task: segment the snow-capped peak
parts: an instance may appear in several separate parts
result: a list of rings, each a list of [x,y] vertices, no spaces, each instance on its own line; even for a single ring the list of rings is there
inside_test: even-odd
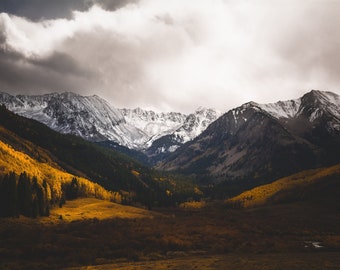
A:
[[[295,117],[299,110],[301,103],[301,99],[295,99],[297,100],[280,101],[275,103],[263,104],[257,104],[258,107],[272,115],[274,117],[278,119],[283,118],[291,118]]]
[[[143,134],[140,138],[140,148],[145,149],[150,146],[151,146],[152,142],[161,137],[169,134],[173,132],[180,127],[183,123],[187,115],[183,114],[174,112],[164,113],[157,113],[153,111],[144,110],[140,108],[134,109],[119,109],[124,116],[126,122],[135,127],[139,129]]]
[[[314,96],[318,101],[325,105],[328,105],[329,103],[334,104],[338,106],[340,106],[340,96],[332,92],[316,90],[312,90],[309,94]]]
[[[317,117],[323,113],[323,111],[327,111],[336,117],[340,118],[340,99],[339,95],[331,92],[313,90],[302,97],[298,99],[283,101],[279,101],[275,103],[261,104],[253,102],[249,102],[241,106],[241,108],[247,108],[251,107],[255,109],[258,108],[268,113],[272,116],[277,119],[288,118],[293,118],[298,116],[308,109],[310,121],[314,121]]]
[[[210,124],[218,118],[222,113],[218,111],[210,108],[199,107],[194,113],[190,114],[186,117],[185,121],[181,127],[177,129],[174,133],[176,140],[180,143],[184,143],[188,141],[193,139],[203,132],[208,126]]]
[[[82,96],[78,94],[70,92],[54,93],[42,95],[19,95],[15,96],[5,93],[0,93],[0,104],[5,104],[8,109],[23,116],[37,120],[45,124],[53,129],[62,133],[68,133],[77,135],[92,141],[97,141],[110,140],[130,148],[142,150],[148,148],[157,139],[166,135],[172,134],[181,128],[187,121],[188,115],[176,112],[160,113],[139,108],[133,109],[116,109],[103,99],[96,95],[90,96]],[[215,112],[209,109],[200,108],[195,114],[199,115],[200,119],[196,129],[192,128],[191,133],[187,140],[197,135],[212,121],[216,119]],[[201,122],[205,119],[204,123]]]

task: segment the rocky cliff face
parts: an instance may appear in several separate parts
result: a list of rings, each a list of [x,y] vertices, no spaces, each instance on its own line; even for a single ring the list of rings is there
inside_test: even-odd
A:
[[[214,121],[220,116],[220,112],[212,109],[202,108],[198,108],[194,113],[187,115],[181,126],[180,126],[175,130],[171,133],[161,137],[154,141],[153,141],[152,145],[148,148],[146,152],[151,159],[155,162],[163,159],[168,154],[173,152],[185,143],[191,141],[200,134]]]
[[[257,179],[261,181],[272,180],[276,178],[296,172],[303,169],[321,166],[339,162],[340,144],[340,109],[339,96],[331,92],[311,91],[299,99],[269,104],[259,104],[251,102],[229,111],[214,122],[200,135],[180,148],[157,166],[161,169],[181,171],[187,173],[199,175],[203,179],[207,179],[211,182],[218,182],[239,179]]]

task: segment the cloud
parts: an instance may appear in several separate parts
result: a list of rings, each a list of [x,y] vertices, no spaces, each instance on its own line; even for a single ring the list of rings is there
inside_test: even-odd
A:
[[[98,5],[102,7],[103,9],[111,11],[114,11],[125,6],[129,4],[134,4],[139,2],[139,0],[87,0],[87,4]]]
[[[73,10],[85,11],[88,7],[85,0],[60,0],[56,1],[52,0],[2,0],[0,3],[0,11],[27,18],[34,21],[37,21],[45,19],[68,18],[71,18]]]
[[[226,110],[251,100],[263,103],[298,97],[311,89],[339,91],[340,55],[339,51],[340,35],[337,28],[340,22],[340,5],[331,1],[272,1],[233,1],[221,0],[169,1],[151,0],[129,1],[84,0],[73,6],[74,0],[63,4],[63,10],[75,10],[70,15],[35,21],[5,13],[0,14],[0,48],[1,52],[0,67],[0,87],[14,91],[73,91],[83,94],[97,94],[107,99],[116,107],[143,107],[161,110],[178,110],[188,112],[202,105]]]
[[[7,91],[11,93],[25,93],[29,94],[46,93],[57,91],[86,91],[91,84],[91,80],[78,76],[78,74],[74,74],[76,69],[71,64],[71,73],[64,69],[61,70],[54,62],[46,63],[27,59],[21,55],[16,53],[11,53],[0,51],[0,87],[1,91]],[[69,62],[69,59],[64,62]],[[48,66],[52,64],[54,66]]]
[[[96,78],[89,68],[87,71],[86,67],[79,66],[78,62],[71,56],[64,53],[56,52],[52,52],[54,53],[45,58],[29,59],[28,61],[29,63],[46,71],[47,72],[55,72],[65,76],[71,75],[75,76],[84,77],[89,77],[93,76],[93,80]]]
[[[113,11],[126,5],[138,1],[132,0],[0,0],[0,12],[3,12],[22,17],[26,18],[33,21],[39,21],[44,20],[65,18],[66,19],[71,19],[75,10],[80,11],[86,11],[90,7],[96,4],[104,8],[104,9]]]

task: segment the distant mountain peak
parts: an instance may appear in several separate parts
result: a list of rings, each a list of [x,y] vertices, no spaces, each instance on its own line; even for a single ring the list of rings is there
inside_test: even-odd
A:
[[[313,90],[304,95],[301,99],[306,101],[309,102],[313,101],[314,103],[318,102],[322,104],[327,105],[330,103],[332,103],[338,106],[340,106],[340,96],[332,92],[327,91]]]
[[[252,107],[256,107],[260,104],[259,103],[252,101],[248,101],[250,102],[245,103],[242,105],[240,106],[245,108]]]
[[[184,124],[188,115],[177,112],[159,113],[149,110],[145,110],[139,107],[132,109],[117,109],[112,106],[102,98],[96,95],[88,96],[84,96],[71,92],[64,92],[41,95],[19,95],[15,96],[5,93],[0,93],[0,102],[6,105],[8,109],[23,116],[37,120],[62,133],[69,133],[80,136],[88,140],[95,141],[100,141],[109,140],[132,149],[143,150],[151,146],[154,141],[163,136],[172,134]],[[199,112],[205,115],[200,118],[206,118],[204,126],[211,122],[218,117],[213,115],[215,110],[203,109]],[[197,126],[198,130],[193,133],[197,135],[202,131],[202,127]]]
[[[277,119],[291,119],[299,116],[300,115],[309,115],[310,121],[314,121],[318,116],[322,115],[323,111],[327,111],[335,116],[340,117],[340,99],[339,95],[331,92],[317,90],[313,90],[300,97],[302,98],[296,99],[283,101],[279,101],[274,103],[260,104],[252,101],[244,104],[239,107],[235,108],[235,112],[243,112],[247,108],[251,108],[256,110],[260,109],[268,113],[272,116]]]

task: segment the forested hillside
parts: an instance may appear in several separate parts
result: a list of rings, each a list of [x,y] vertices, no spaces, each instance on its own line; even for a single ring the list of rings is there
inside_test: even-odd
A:
[[[61,134],[36,121],[19,116],[9,111],[2,105],[0,111],[0,125],[1,161],[2,165],[1,176],[13,172],[18,176],[25,171],[30,177],[37,177],[41,185],[45,179],[50,180],[49,185],[54,187],[53,191],[59,202],[62,197],[61,187],[64,182],[71,182],[73,178],[78,180],[77,186],[96,186],[95,191],[79,192],[84,196],[93,196],[130,204],[140,204],[150,207],[157,205],[173,205],[188,198],[195,194],[195,188],[189,180],[177,185],[176,181],[177,177],[163,175],[155,172],[134,160],[111,149],[105,148],[75,136]],[[103,189],[99,192],[99,185],[111,193],[104,195]]]

